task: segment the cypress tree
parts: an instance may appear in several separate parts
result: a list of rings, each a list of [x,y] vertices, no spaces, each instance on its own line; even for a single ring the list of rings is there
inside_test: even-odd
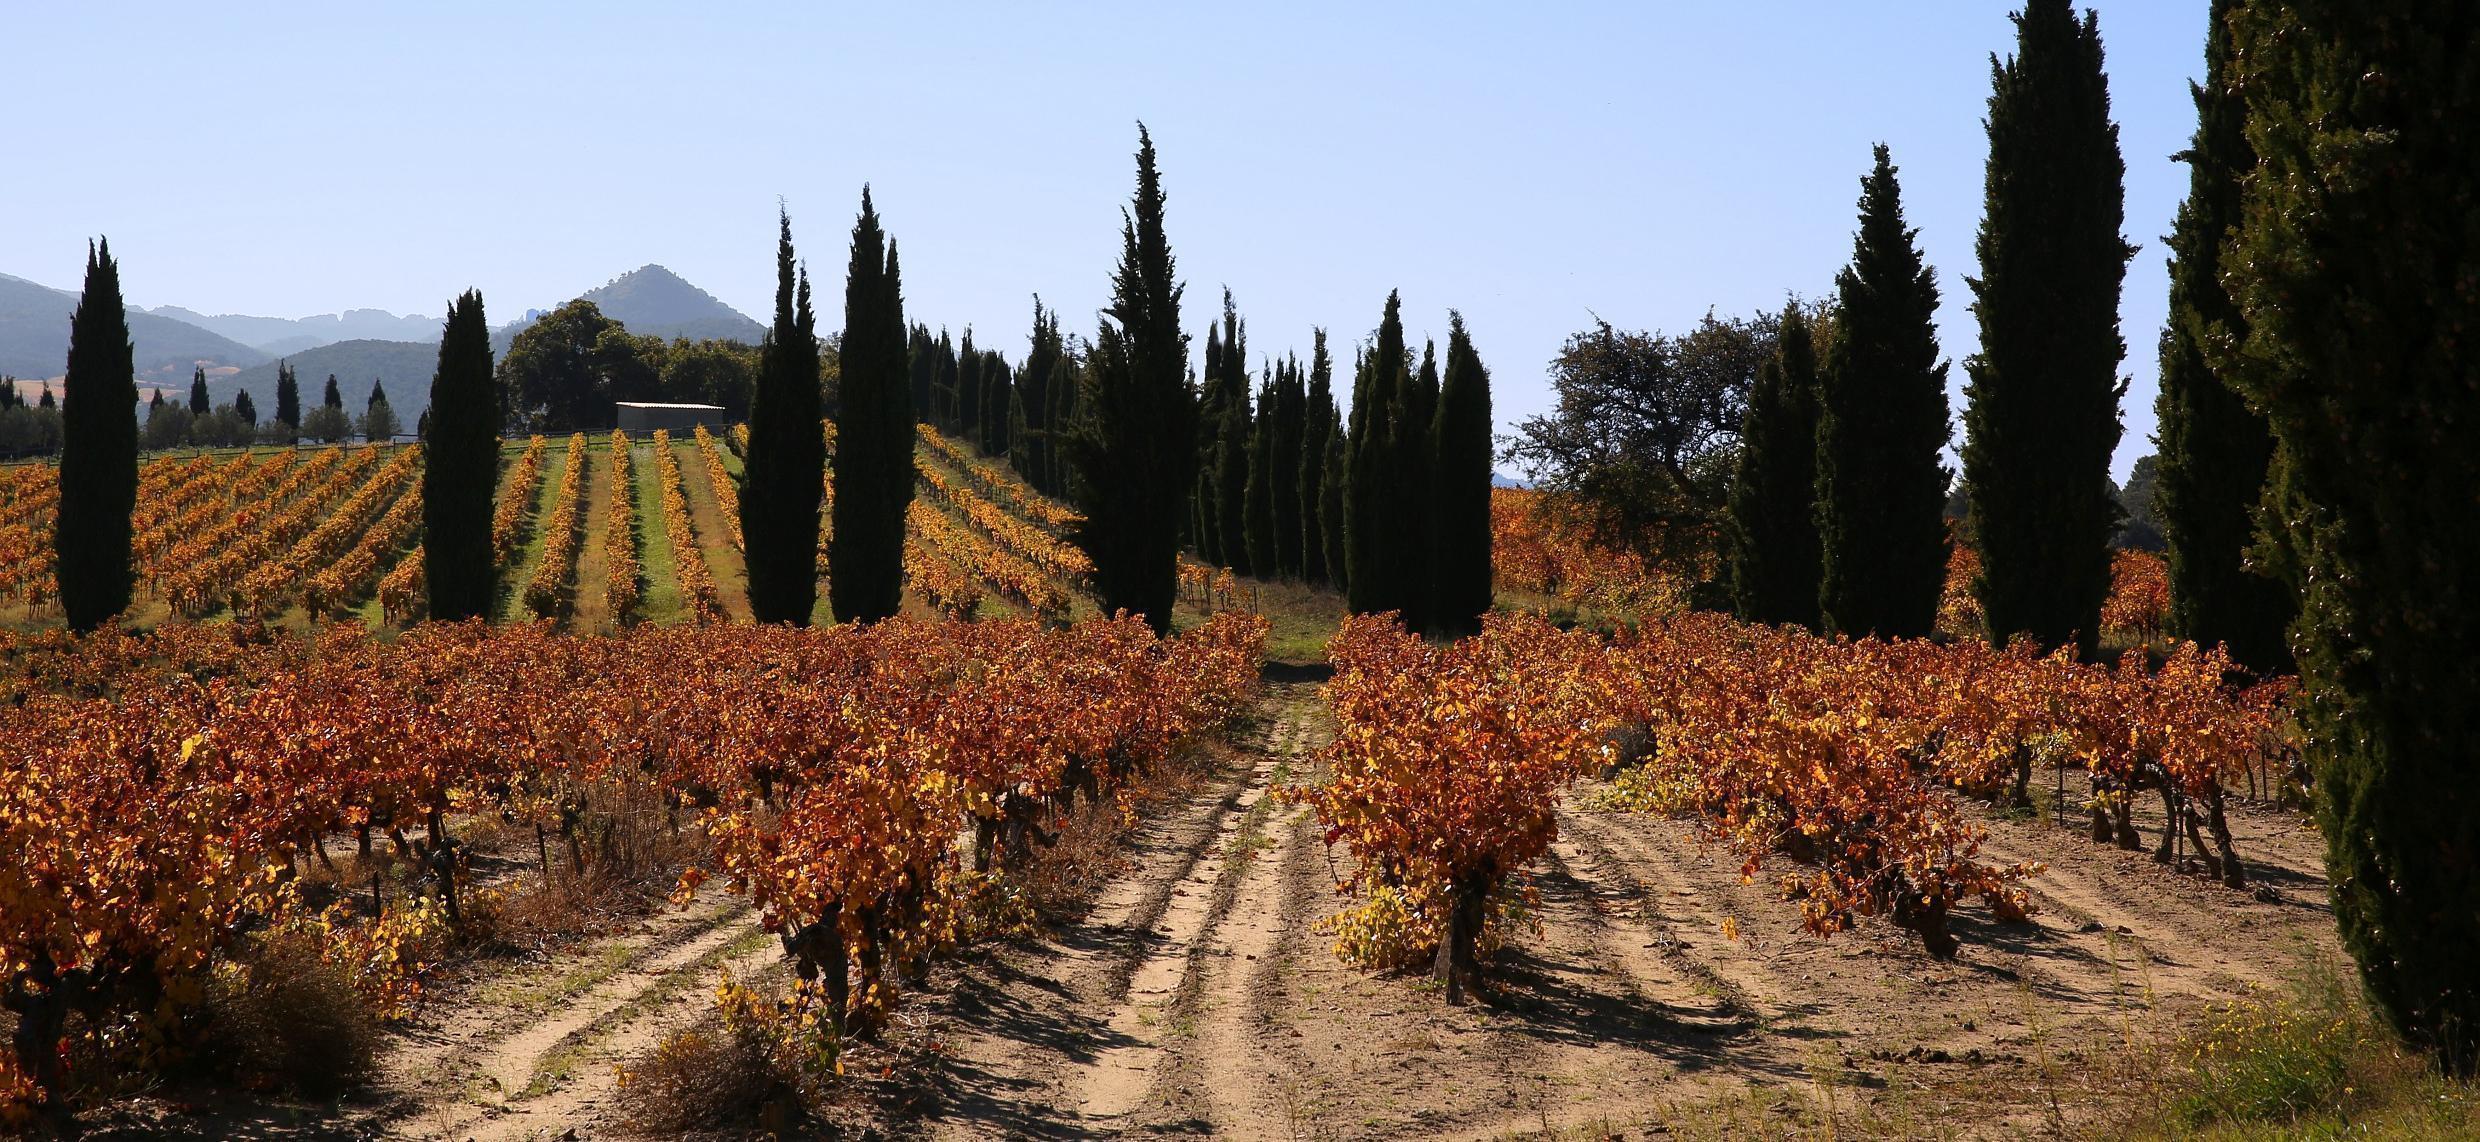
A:
[[[2206,358],[2206,346],[2217,339],[2243,344],[2247,325],[2221,284],[2223,245],[2241,218],[2240,179],[2257,161],[2246,135],[2246,111],[2239,94],[2229,88],[2233,66],[2227,18],[2234,0],[2214,0],[2207,44],[2206,83],[2191,86],[2199,122],[2190,148],[2178,157],[2189,165],[2190,189],[2170,237],[2170,315],[2159,350],[2157,514],[2166,544],[2171,603],[2169,628],[2204,645],[2223,644],[2237,661],[2264,673],[2289,669],[2285,630],[2297,610],[2297,592],[2248,560],[2274,449],[2268,427]]]
[[[2126,388],[2116,372],[2125,352],[2117,317],[2125,265],[2135,250],[2122,240],[2124,165],[2110,108],[2097,15],[2077,19],[2068,0],[2030,0],[2017,15],[2018,53],[2002,63],[1992,58],[1984,216],[1977,245],[1982,274],[1970,280],[1981,334],[1979,353],[1967,360],[1964,473],[1982,569],[1975,586],[1994,642],[2029,632],[2046,648],[2074,641],[2088,658],[2097,649],[2100,607],[2111,586],[2112,540],[2119,518],[2108,467],[2121,434],[2119,402]]]
[[[342,410],[343,403],[336,375],[331,373],[326,379],[323,397],[323,403],[325,407]]]
[[[488,615],[497,586],[497,571],[491,539],[493,507],[499,457],[499,393],[483,300],[478,291],[468,290],[450,304],[430,393],[430,424],[423,456],[423,568],[429,616],[451,622]]]
[[[54,395],[48,381],[43,383],[38,398],[37,407],[43,409],[53,409],[57,407]]]
[[[1290,356],[1277,372],[1270,452],[1270,507],[1277,572],[1286,577],[1300,577],[1305,574],[1300,486],[1306,425],[1306,394],[1302,368],[1296,356]]]
[[[1093,348],[1093,378],[1072,451],[1086,521],[1080,536],[1095,565],[1095,585],[1104,611],[1142,613],[1158,633],[1168,633],[1177,591],[1177,556],[1181,519],[1195,467],[1196,400],[1188,386],[1188,338],[1179,329],[1180,286],[1163,227],[1163,198],[1151,139],[1140,124],[1137,185],[1132,210],[1124,219],[1122,256],[1113,277],[1113,295]]]
[[[1218,458],[1226,401],[1221,386],[1223,347],[1220,324],[1210,322],[1203,356],[1204,368],[1199,394],[1200,411],[1197,444],[1198,474],[1188,515],[1189,538],[1202,560],[1211,566],[1228,565],[1222,546],[1222,529],[1216,513]],[[1225,306],[1227,317],[1231,308],[1229,288],[1225,289]]]
[[[1829,629],[1855,636],[1919,637],[1933,632],[1950,544],[1944,512],[1949,475],[1939,456],[1950,437],[1945,363],[1939,361],[1934,320],[1938,297],[1933,270],[1923,262],[1915,231],[1904,226],[1897,172],[1886,146],[1879,144],[1872,173],[1864,181],[1853,261],[1837,277],[1837,310],[1819,387],[1818,518],[1821,558],[1820,614]]]
[[[1433,425],[1441,385],[1433,342],[1425,341],[1420,364],[1408,384],[1398,390],[1398,406],[1392,413],[1389,430],[1393,435],[1394,471],[1391,520],[1396,557],[1391,561],[1397,608],[1411,631],[1427,631],[1433,626],[1430,560],[1434,552],[1435,498],[1433,451]]]
[[[58,497],[53,534],[58,590],[69,629],[82,635],[103,626],[128,607],[134,582],[131,518],[136,501],[138,434],[134,358],[117,265],[105,240],[91,246],[81,297],[73,318],[60,404],[62,441],[58,473]],[[53,406],[49,384],[42,391],[41,407]]]
[[[22,406],[24,399],[17,393],[14,378],[0,378],[0,410]],[[148,404],[150,417],[167,407],[168,403],[161,388],[155,388]]]
[[[1491,484],[1494,456],[1489,375],[1473,347],[1461,314],[1450,311],[1450,344],[1431,437],[1435,484],[1434,543],[1430,565],[1433,625],[1451,637],[1476,633],[1493,603]]]
[[[983,432],[981,447],[986,454],[996,457],[1008,454],[1012,441],[1012,419],[1016,414],[1012,371],[1001,354],[997,350],[986,351],[983,371],[984,395],[981,405],[983,413]]]
[[[254,403],[247,390],[238,390],[232,406],[234,413],[244,424],[255,427],[257,423],[257,414]]]
[[[380,405],[390,403],[385,393],[382,379],[374,378],[373,386],[367,398],[365,410],[366,414]]]
[[[861,213],[854,228],[845,307],[838,445],[833,457],[835,487],[834,522],[829,541],[829,592],[838,621],[875,621],[897,615],[902,604],[905,525],[917,478],[914,457],[915,416],[910,404],[913,377],[905,357],[900,271],[893,241],[886,241],[882,262],[880,225],[865,187]]]
[[[915,324],[910,327],[908,338],[908,362],[911,402],[921,423],[930,423],[934,382],[938,364],[936,345],[925,324]]]
[[[2480,262],[2473,235],[2480,202],[2480,25],[2465,11],[2409,0],[2249,3],[2229,12],[2232,68],[2225,90],[2244,93],[2255,163],[2241,177],[2242,213],[2221,274],[2244,322],[2245,338],[2212,337],[2207,361],[2265,416],[2277,448],[2271,502],[2305,590],[2289,641],[2298,658],[2304,751],[2313,768],[2335,916],[2373,1005],[2399,1033],[2457,1076],[2480,1070],[2480,977],[2469,958],[2480,941],[2480,784],[2473,777],[2480,722],[2480,528],[2474,528],[2473,492],[2480,478]]]
[[[1324,419],[1328,425],[1318,485],[1319,548],[1327,578],[1337,590],[1349,594],[1349,544],[1347,528],[1347,502],[1349,467],[1349,449],[1342,412],[1329,392]]]
[[[1221,421],[1216,437],[1213,473],[1213,517],[1217,530],[1216,548],[1223,564],[1242,576],[1257,573],[1249,554],[1247,509],[1248,447],[1254,423],[1245,366],[1245,325],[1237,317],[1226,289],[1220,375],[1210,378],[1209,385],[1220,390]]]
[[[820,365],[806,269],[796,265],[787,214],[779,212],[778,286],[773,324],[761,348],[761,367],[753,395],[741,504],[749,595],[754,616],[758,622],[807,625],[815,605],[819,502],[826,470],[821,421]]]
[[[1325,583],[1331,575],[1326,549],[1325,477],[1329,444],[1339,430],[1332,389],[1332,365],[1323,328],[1313,330],[1313,351],[1305,400],[1300,473],[1298,480],[1302,545],[1302,576],[1311,583]]]
[[[1055,313],[1046,310],[1037,294],[1034,299],[1034,316],[1027,355],[1017,377],[1017,393],[1021,409],[1022,435],[1010,453],[1017,471],[1038,490],[1051,495],[1058,494],[1051,485],[1049,455],[1052,449],[1053,426],[1049,418],[1055,410],[1050,386],[1065,376],[1058,372],[1064,351]]]
[[[189,395],[190,410],[194,416],[205,416],[211,411],[211,402],[203,367],[195,367]]]
[[[936,342],[937,362],[933,370],[933,398],[932,421],[942,432],[952,435],[958,434],[956,390],[958,383],[959,366],[955,348],[948,332],[943,327]]]
[[[958,348],[958,369],[956,383],[956,434],[962,438],[962,442],[977,448],[981,445],[981,401],[983,385],[982,372],[986,356],[976,349],[969,325],[963,332]]]
[[[1063,350],[1047,384],[1049,408],[1044,418],[1049,433],[1043,448],[1048,494],[1069,498],[1072,493],[1073,474],[1067,443],[1077,424],[1086,374],[1082,364],[1062,339]],[[1056,331],[1057,317],[1053,310],[1051,324]]]
[[[1344,515],[1348,607],[1357,614],[1405,609],[1397,570],[1407,554],[1399,545],[1403,535],[1396,496],[1401,486],[1395,466],[1398,456],[1392,420],[1403,409],[1401,391],[1412,384],[1400,318],[1400,295],[1391,290],[1372,347],[1361,355],[1356,372],[1347,451]]]
[[[289,364],[280,362],[276,390],[276,420],[284,426],[284,441],[289,444],[299,443],[298,428],[301,420],[299,387],[296,374]]]
[[[1821,574],[1816,503],[1818,424],[1816,364],[1812,333],[1805,314],[1797,303],[1787,305],[1781,319],[1776,355],[1760,366],[1742,425],[1742,447],[1730,495],[1730,532],[1735,613],[1745,621],[1817,628]]]
[[[1247,439],[1247,467],[1244,495],[1244,527],[1250,566],[1259,578],[1274,578],[1283,573],[1278,549],[1274,505],[1274,442],[1278,397],[1271,365],[1263,374],[1256,402],[1257,411]]]

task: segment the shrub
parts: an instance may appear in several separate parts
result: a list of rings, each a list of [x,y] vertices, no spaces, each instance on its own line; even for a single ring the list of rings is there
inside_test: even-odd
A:
[[[252,1086],[272,1086],[317,1099],[331,1098],[367,1076],[374,1065],[379,1036],[377,1013],[356,989],[353,971],[328,957],[319,938],[306,928],[287,928],[250,941],[235,958],[218,964],[206,984],[202,1060]]]

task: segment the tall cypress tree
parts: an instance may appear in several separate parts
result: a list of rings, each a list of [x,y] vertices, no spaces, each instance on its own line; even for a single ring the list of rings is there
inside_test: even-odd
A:
[[[1984,215],[1977,246],[1982,274],[1970,280],[1981,334],[1980,352],[1969,360],[1962,461],[1982,570],[1975,586],[1994,642],[2027,632],[2048,648],[2074,640],[2088,658],[2097,648],[2100,609],[2111,583],[2112,541],[2120,517],[2107,470],[2121,433],[2119,402],[2126,388],[2117,371],[2125,352],[2117,317],[2125,265],[2135,250],[2122,240],[2124,166],[2110,104],[2096,14],[2077,19],[2068,0],[2029,0],[2017,15],[2018,53],[2001,63],[1993,58]]]
[[[1332,390],[1332,364],[1326,343],[1326,332],[1321,328],[1313,331],[1313,351],[1306,394],[1299,485],[1300,514],[1303,546],[1301,562],[1303,577],[1311,583],[1325,583],[1331,577],[1325,542],[1325,479],[1328,445],[1340,430]]]
[[[324,407],[342,410],[343,403],[338,382],[336,375],[331,373],[326,380],[322,399]]]
[[[254,402],[246,390],[237,390],[231,407],[236,417],[245,424],[254,428],[257,423],[257,415]]]
[[[1073,498],[1074,473],[1067,444],[1078,423],[1086,370],[1063,337],[1061,358],[1054,367],[1047,386],[1049,408],[1044,418],[1049,432],[1043,451],[1048,494]],[[1056,331],[1057,317],[1052,311],[1052,326]]]
[[[1342,412],[1329,394],[1325,418],[1330,427],[1325,434],[1325,446],[1319,481],[1318,517],[1320,534],[1317,538],[1327,578],[1337,590],[1349,594],[1349,542],[1346,528],[1349,463],[1349,449]]]
[[[1014,380],[1012,372],[1003,355],[995,349],[985,353],[983,410],[984,426],[982,446],[985,453],[995,457],[1007,455],[1012,445],[1012,421],[1016,414]]]
[[[1034,299],[1034,317],[1027,354],[1016,378],[1023,434],[1010,453],[1017,471],[1038,490],[1051,495],[1058,494],[1049,479],[1049,456],[1053,440],[1053,426],[1049,418],[1054,411],[1051,387],[1055,380],[1065,380],[1059,369],[1065,352],[1055,312],[1046,310],[1037,294]]]
[[[1433,425],[1441,384],[1433,342],[1425,341],[1419,366],[1408,385],[1399,388],[1397,406],[1391,414],[1394,464],[1392,524],[1393,544],[1398,554],[1391,564],[1395,578],[1396,608],[1402,612],[1408,629],[1425,632],[1433,626],[1430,563],[1434,547],[1436,489],[1433,482]]]
[[[953,436],[959,433],[956,409],[956,394],[959,378],[959,364],[954,344],[947,330],[942,328],[936,342],[937,361],[933,371],[933,404],[930,421],[943,432]]]
[[[2297,610],[2297,592],[2248,558],[2274,448],[2268,427],[2206,358],[2206,346],[2219,338],[2244,344],[2247,325],[2221,284],[2223,245],[2241,218],[2240,179],[2257,161],[2246,135],[2246,106],[2230,85],[2233,66],[2228,21],[2235,0],[2213,0],[2206,54],[2206,82],[2191,87],[2199,122],[2190,148],[2178,157],[2189,165],[2190,189],[2170,237],[2170,315],[2159,350],[2157,514],[2165,541],[2171,595],[2170,630],[2205,645],[2224,644],[2236,660],[2258,671],[2286,670],[2291,662],[2284,632]]]
[[[276,390],[276,419],[283,425],[285,443],[297,443],[299,438],[298,429],[301,419],[299,386],[296,374],[289,363],[280,362]]]
[[[189,394],[190,410],[194,416],[205,416],[211,411],[212,406],[203,367],[194,367],[193,378]]]
[[[958,368],[956,384],[956,415],[955,430],[964,442],[978,449],[981,445],[981,404],[983,385],[982,373],[986,358],[974,345],[972,329],[968,326],[963,332],[958,347]]]
[[[838,621],[876,621],[898,614],[902,604],[905,525],[917,478],[914,459],[915,416],[910,404],[913,378],[906,358],[899,269],[893,241],[885,241],[866,186],[860,216],[854,227],[846,293],[837,448],[833,456],[835,488],[834,521],[829,540],[829,593]]]
[[[1198,475],[1188,515],[1189,537],[1201,558],[1209,565],[1224,566],[1229,562],[1223,550],[1223,530],[1217,514],[1218,454],[1225,423],[1226,398],[1221,387],[1223,348],[1220,324],[1210,322],[1203,356],[1204,366],[1199,395]],[[1232,307],[1230,292],[1226,287],[1224,298],[1227,320]]]
[[[134,357],[117,266],[106,240],[91,246],[81,297],[73,317],[60,406],[62,437],[53,541],[58,589],[69,628],[82,635],[103,626],[128,607],[134,582],[131,518],[136,501],[138,435]],[[48,406],[53,396],[47,384],[42,401]]]
[[[1288,578],[1305,575],[1300,485],[1306,427],[1306,394],[1302,368],[1296,356],[1289,356],[1276,373],[1276,389],[1270,436],[1270,507],[1277,571]]]
[[[500,401],[483,298],[470,289],[450,304],[430,393],[430,427],[423,455],[424,574],[429,616],[447,622],[487,615],[498,583],[491,539],[493,505],[499,458]]]
[[[1354,613],[1376,613],[1405,608],[1398,570],[1408,555],[1400,545],[1403,533],[1396,496],[1400,488],[1394,419],[1402,410],[1402,390],[1412,385],[1401,322],[1399,293],[1390,291],[1372,347],[1362,355],[1356,373],[1351,413],[1344,497],[1347,603]]]
[[[1250,567],[1259,578],[1276,578],[1282,573],[1277,541],[1274,508],[1274,440],[1278,398],[1271,365],[1263,374],[1256,402],[1257,412],[1247,438],[1244,502],[1244,527]]]
[[[1857,636],[1918,637],[1933,632],[1950,544],[1944,513],[1949,476],[1939,457],[1951,435],[1946,390],[1947,365],[1939,360],[1934,318],[1939,298],[1935,280],[1903,218],[1897,172],[1886,146],[1879,144],[1872,173],[1864,179],[1854,259],[1837,277],[1837,312],[1819,386],[1818,519],[1821,556],[1821,615],[1829,629]]]
[[[931,398],[938,361],[935,342],[931,337],[926,324],[915,323],[910,327],[908,337],[908,364],[911,402],[921,423],[929,423],[931,415]]]
[[[1113,294],[1094,345],[1092,386],[1072,448],[1086,521],[1080,536],[1095,565],[1095,586],[1105,612],[1129,611],[1143,614],[1158,633],[1168,633],[1177,591],[1177,557],[1181,520],[1195,467],[1196,401],[1188,386],[1188,340],[1179,327],[1180,286],[1163,226],[1164,201],[1150,137],[1141,124],[1137,187],[1131,212],[1124,219],[1122,256],[1113,278]]]
[[[1237,317],[1226,290],[1220,375],[1210,378],[1209,386],[1221,392],[1221,420],[1216,439],[1213,473],[1213,516],[1218,532],[1216,547],[1224,564],[1242,576],[1256,573],[1249,546],[1246,495],[1249,462],[1248,447],[1254,423],[1245,365],[1245,326]]]
[[[1431,440],[1434,468],[1434,554],[1430,561],[1433,624],[1444,633],[1457,636],[1475,633],[1493,603],[1491,480],[1493,470],[1492,417],[1488,372],[1474,349],[1461,314],[1451,311],[1449,350]]]
[[[2291,636],[2301,679],[2300,709],[2339,928],[2375,1008],[2452,1074],[2480,1071],[2480,980],[2470,957],[2480,942],[2480,782],[2473,779],[2480,724],[2480,541],[2472,500],[2480,478],[2480,278],[2480,27],[2467,10],[2409,0],[2247,1],[2230,11],[2230,91],[2244,93],[2256,163],[2243,174],[2241,219],[2221,274],[2247,331],[2244,341],[2214,337],[2207,360],[2265,416],[2276,444],[2273,499],[2305,592]]]
[[[1817,628],[1821,574],[1816,503],[1818,424],[1816,364],[1811,328],[1799,304],[1787,304],[1781,320],[1776,355],[1762,364],[1749,398],[1742,428],[1742,447],[1730,496],[1730,532],[1735,612],[1745,621]]]
[[[806,269],[796,264],[787,213],[779,213],[778,286],[773,324],[761,349],[761,365],[753,396],[741,502],[749,597],[758,622],[807,625],[815,605],[819,504],[826,469],[821,424],[820,365]]]

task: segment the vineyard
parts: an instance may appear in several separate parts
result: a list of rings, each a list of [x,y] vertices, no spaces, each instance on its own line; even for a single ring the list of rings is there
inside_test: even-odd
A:
[[[1992,648],[1974,634],[1969,553],[1956,558],[1938,641],[1846,642],[1686,610],[1687,588],[1559,522],[1527,491],[1493,496],[1501,615],[1447,645],[1409,636],[1385,616],[1342,618],[1332,594],[1184,562],[1178,637],[1096,616],[1074,514],[966,446],[925,427],[907,545],[907,617],[868,629],[747,627],[738,500],[740,432],[509,441],[491,526],[505,594],[497,627],[422,625],[419,448],[306,448],[148,459],[140,476],[138,633],[66,637],[41,557],[53,494],[38,465],[0,470],[0,549],[10,552],[0,639],[1,828],[23,857],[0,876],[0,948],[11,965],[0,1095],[20,1123],[57,1099],[96,1103],[101,1075],[157,1075],[272,1092],[295,1126],[407,1137],[534,1137],[584,1124],[662,1134],[707,1127],[705,1069],[728,1056],[754,1076],[740,1109],[932,1137],[1146,1132],[1199,1122],[1248,1137],[1480,1135],[1660,1122],[1725,1137],[1784,1125],[1890,1134],[1900,1114],[1944,1115],[1990,1137],[2094,1122],[2107,1105],[2088,1076],[2161,1065],[2162,1037],[2333,953],[2316,835],[2286,806],[2298,790],[2284,681],[2248,681],[2218,652],[2160,640],[2166,590],[2158,557],[2122,552],[2104,620],[2113,663]],[[224,1038],[290,974],[331,981],[379,1026],[357,1095],[340,1104],[286,1103],[283,1064]],[[142,1132],[213,1134],[260,1122],[255,1098],[183,1121],[144,1096],[110,1109]]]
[[[136,625],[246,618],[301,629],[325,620],[356,618],[377,629],[419,622],[421,590],[419,446],[330,446],[152,457],[143,463],[135,532],[141,590],[127,618]],[[505,445],[492,531],[506,598],[501,617],[547,619],[566,631],[607,634],[637,623],[710,623],[749,616],[740,573],[739,454],[746,428],[716,435],[700,428],[690,437],[534,439]],[[1093,615],[1090,561],[1068,539],[1076,514],[1034,492],[1014,474],[924,426],[917,458],[921,479],[907,556],[909,611],[922,617],[1027,616],[1063,621]],[[28,631],[58,624],[60,608],[50,576],[49,525],[57,491],[50,466],[26,464],[0,469],[0,625]],[[1236,592],[1199,595],[1193,620],[1243,604]]]

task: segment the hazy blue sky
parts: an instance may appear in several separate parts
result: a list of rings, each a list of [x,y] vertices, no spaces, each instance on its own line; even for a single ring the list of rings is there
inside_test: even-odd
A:
[[[111,236],[132,303],[288,317],[363,306],[435,314],[463,287],[483,289],[495,322],[560,301],[638,265],[658,261],[762,321],[771,303],[774,202],[782,196],[824,294],[838,298],[849,224],[865,179],[902,247],[909,315],[1020,353],[1035,291],[1090,335],[1129,191],[1136,119],[1152,127],[1166,176],[1169,227],[1197,334],[1229,284],[1250,326],[1252,357],[1306,347],[1315,324],[1344,344],[1368,334],[1390,286],[1403,289],[1410,334],[1444,337],[1447,309],[1460,307],[1493,374],[1501,430],[1548,404],[1544,365],[1563,338],[1600,315],[1624,327],[1683,330],[1710,307],[1738,314],[1825,291],[1850,250],[1857,186],[1873,141],[1888,141],[1946,299],[1941,322],[1957,391],[1974,338],[1965,278],[1980,208],[1989,53],[2012,47],[2011,2],[1644,1],[1601,4],[543,4],[12,4],[10,174],[0,185],[0,271],[74,289],[88,235]],[[2131,387],[2118,472],[2151,448],[2154,343],[2165,307],[2164,235],[2185,187],[2174,154],[2192,129],[2186,82],[2200,67],[2206,0],[2116,0],[2098,5],[2128,170],[2126,236],[2140,245],[2122,307]]]

